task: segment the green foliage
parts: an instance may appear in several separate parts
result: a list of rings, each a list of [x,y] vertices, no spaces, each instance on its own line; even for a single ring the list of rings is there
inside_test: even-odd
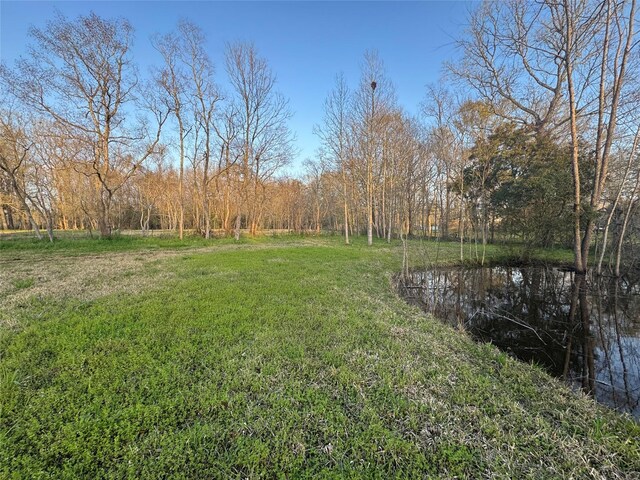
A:
[[[17,289],[25,289],[29,288],[34,285],[34,280],[31,278],[19,278],[21,279],[17,279],[12,282],[13,287]]]
[[[529,246],[550,247],[554,245],[569,245],[572,237],[572,223],[573,187],[569,149],[559,146],[551,139],[541,133],[537,135],[509,124],[499,126],[488,138],[477,141],[471,155],[472,164],[465,172],[467,186],[467,196],[476,204],[482,200],[498,223],[501,230],[508,235],[522,240]]]
[[[464,335],[428,318],[396,296],[388,279],[401,266],[401,247],[380,242],[368,249],[362,237],[346,248],[339,237],[303,239],[284,238],[248,240],[239,245],[215,240],[203,249],[201,239],[191,239],[179,245],[183,253],[157,261],[137,273],[142,279],[160,267],[176,273],[142,293],[114,294],[91,300],[63,297],[35,298],[20,310],[21,329],[0,332],[0,478],[368,478],[589,477],[596,470],[606,476],[631,476],[640,469],[640,427],[575,394],[539,370],[513,360],[489,345],[477,345]],[[112,255],[119,262],[127,252],[151,254],[176,247],[174,239],[118,239],[111,243],[80,239],[52,248],[43,243],[31,247],[36,261],[54,262],[72,255]],[[417,249],[440,248],[439,262],[455,262],[457,244],[414,242],[411,258],[417,258]],[[28,260],[30,251],[11,245],[23,262]],[[490,248],[489,254],[498,259],[501,250]]]

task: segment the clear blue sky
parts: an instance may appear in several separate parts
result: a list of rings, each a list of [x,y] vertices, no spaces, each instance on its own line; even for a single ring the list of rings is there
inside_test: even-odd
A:
[[[297,135],[300,154],[295,163],[299,166],[304,158],[313,156],[319,142],[312,133],[313,125],[321,121],[323,100],[333,86],[336,73],[343,72],[350,85],[355,87],[359,79],[361,60],[366,49],[377,49],[384,62],[389,76],[396,86],[399,103],[408,113],[415,114],[424,95],[425,85],[437,81],[440,75],[443,61],[455,57],[455,49],[452,43],[462,32],[470,2],[456,1],[376,2],[296,2],[136,1],[73,1],[49,2],[0,0],[0,58],[10,64],[27,49],[29,26],[43,27],[57,9],[70,18],[93,11],[105,17],[123,16],[131,22],[137,32],[133,55],[143,73],[152,64],[161,64],[156,51],[150,46],[149,39],[153,33],[165,33],[173,29],[179,18],[187,18],[200,26],[206,33],[210,55],[215,63],[219,79],[224,78],[223,53],[226,42],[240,40],[253,41],[261,54],[267,59],[278,79],[279,90],[290,100],[294,115],[290,125]]]

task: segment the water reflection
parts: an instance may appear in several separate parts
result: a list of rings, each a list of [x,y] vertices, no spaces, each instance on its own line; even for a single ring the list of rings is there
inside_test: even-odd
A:
[[[493,343],[503,350],[524,361],[537,363],[556,376],[594,396],[598,401],[640,418],[640,282],[636,279],[590,278],[557,268],[537,267],[516,268],[508,267],[471,269],[446,269],[414,272],[401,289],[404,297],[418,303],[426,310],[454,326],[462,327],[479,340]]]

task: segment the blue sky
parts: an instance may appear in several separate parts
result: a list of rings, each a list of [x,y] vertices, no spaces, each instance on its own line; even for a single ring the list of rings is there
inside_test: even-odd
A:
[[[278,79],[279,90],[289,99],[294,115],[290,125],[296,134],[300,154],[295,164],[299,166],[306,157],[312,157],[319,143],[312,133],[313,125],[321,121],[323,100],[333,86],[336,73],[343,72],[351,86],[358,85],[360,66],[365,50],[376,49],[384,61],[389,77],[396,86],[399,103],[408,113],[415,114],[423,97],[426,84],[438,81],[444,61],[455,57],[454,40],[463,32],[467,10],[474,4],[461,1],[373,2],[310,2],[122,1],[86,2],[80,1],[46,2],[1,0],[0,5],[0,58],[9,64],[27,50],[29,26],[43,27],[57,9],[70,18],[93,11],[105,17],[123,16],[131,22],[137,32],[133,55],[143,73],[153,64],[161,64],[156,51],[150,46],[149,37],[155,33],[165,33],[172,30],[179,18],[187,18],[200,26],[206,32],[209,52],[215,64],[221,85],[224,76],[223,57],[225,43],[239,40],[253,41],[261,54],[267,59]]]

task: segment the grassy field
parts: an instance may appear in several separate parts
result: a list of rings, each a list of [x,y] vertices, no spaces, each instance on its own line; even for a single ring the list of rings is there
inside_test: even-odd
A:
[[[0,478],[382,478],[638,478],[640,470],[640,426],[573,392],[534,366],[518,363],[491,346],[474,344],[466,335],[434,321],[396,296],[391,276],[401,268],[401,246],[379,243],[368,249],[361,238],[345,247],[339,237],[312,238],[284,237],[240,241],[121,237],[108,242],[74,237],[51,245],[27,240],[0,239]],[[454,262],[459,253],[455,244],[412,244],[412,263]],[[552,252],[555,260],[569,259],[566,252]],[[491,248],[491,259],[509,253]]]

